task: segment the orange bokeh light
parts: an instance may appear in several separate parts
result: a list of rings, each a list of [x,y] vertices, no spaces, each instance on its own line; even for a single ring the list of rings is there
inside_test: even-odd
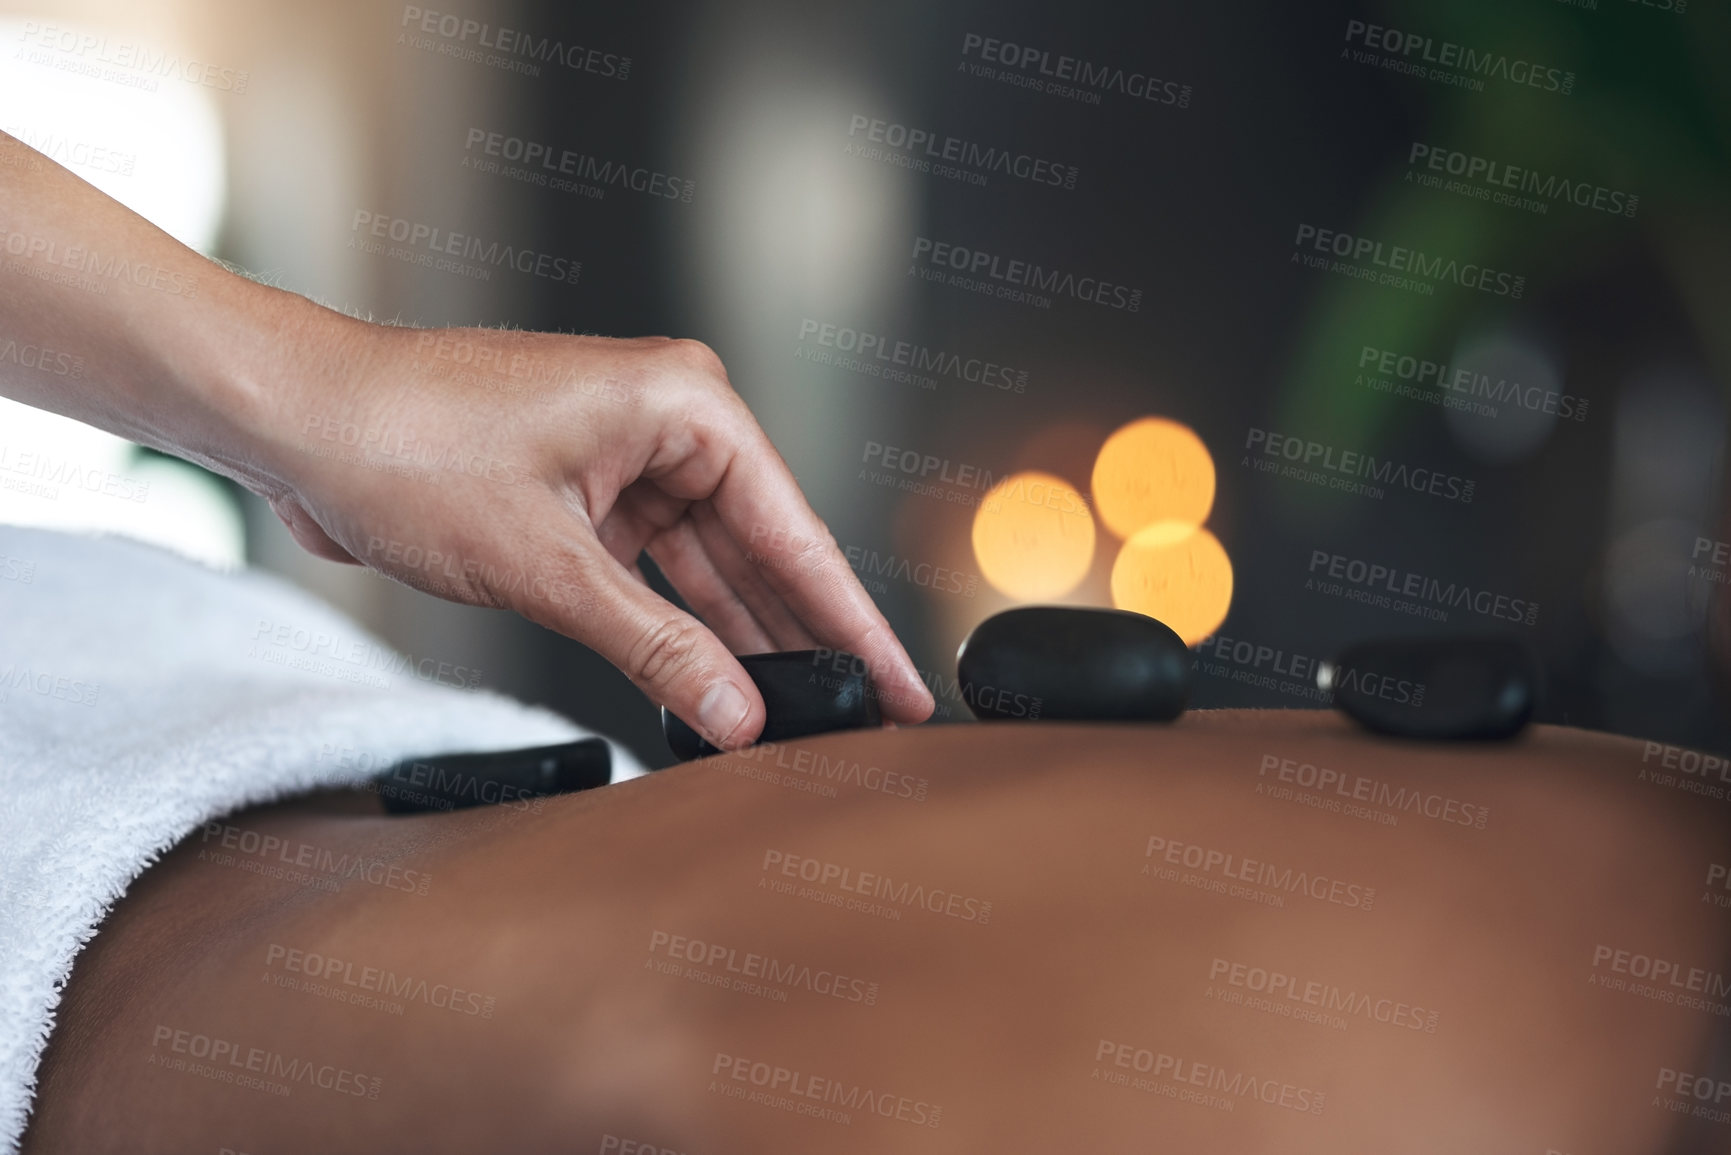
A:
[[[1209,530],[1180,521],[1161,521],[1137,531],[1122,545],[1110,576],[1114,606],[1153,617],[1179,634],[1186,644],[1193,647],[1214,633],[1224,620],[1231,603],[1234,573],[1225,549]]]
[[[1171,520],[1198,527],[1209,517],[1217,483],[1214,464],[1203,441],[1188,427],[1167,419],[1150,417],[1131,422],[1114,432],[1104,443],[1094,464],[1091,485],[1096,507],[1104,524],[1116,536],[1127,539],[1148,525]]]
[[[1058,477],[1038,471],[1020,471],[1001,480],[982,500],[973,521],[972,545],[983,578],[1003,595],[1022,600],[1052,599],[1069,593],[1084,579],[1092,565],[1096,534],[1093,518],[1080,491]]]

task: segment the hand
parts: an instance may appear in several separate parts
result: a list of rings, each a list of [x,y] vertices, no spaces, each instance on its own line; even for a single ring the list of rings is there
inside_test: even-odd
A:
[[[626,340],[476,329],[414,330],[366,324],[322,310],[285,328],[289,347],[271,360],[293,372],[254,390],[266,413],[252,423],[260,448],[232,471],[264,496],[303,546],[324,558],[356,562],[453,601],[510,608],[593,648],[721,749],[754,741],[765,721],[762,699],[732,653],[829,647],[857,654],[868,663],[888,719],[913,723],[929,716],[933,701],[905,653],[710,350],[699,342],[654,338]],[[649,589],[636,561],[646,550],[703,621],[680,610]]]
[[[868,663],[890,721],[921,721],[934,705],[916,671],[707,347],[691,341],[623,340],[486,330],[413,330],[362,323],[224,271],[9,136],[0,132],[0,228],[21,257],[0,276],[0,332],[78,356],[78,375],[0,363],[0,392],[222,471],[265,497],[303,545],[326,558],[358,562],[452,600],[509,608],[591,646],[720,748],[743,746],[760,733],[765,709],[756,688],[730,653],[825,646],[854,653]],[[635,563],[645,549],[710,628],[652,593]],[[66,268],[100,254],[116,272],[92,285]]]

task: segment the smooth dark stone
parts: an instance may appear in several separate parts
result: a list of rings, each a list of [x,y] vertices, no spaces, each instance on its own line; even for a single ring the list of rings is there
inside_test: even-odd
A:
[[[395,814],[451,810],[491,804],[507,804],[541,796],[571,792],[607,785],[611,775],[611,754],[608,742],[598,737],[565,744],[494,753],[445,755],[404,761],[372,780],[386,810]]]
[[[1194,654],[1171,628],[1146,615],[1117,610],[1052,606],[1018,608],[999,613],[979,624],[961,645],[957,660],[960,692],[975,716],[983,720],[1171,721],[1184,711],[1190,694]]]
[[[1345,649],[1335,661],[1330,684],[1336,707],[1370,730],[1385,734],[1434,739],[1507,739],[1521,731],[1532,718],[1537,703],[1538,675],[1535,663],[1523,645],[1510,637],[1398,640],[1359,643]]]
[[[766,707],[766,721],[758,742],[778,742],[833,731],[881,726],[880,708],[864,660],[843,651],[820,649],[739,656],[739,661],[760,691]],[[721,752],[665,707],[661,710],[664,733],[674,755],[684,761]]]

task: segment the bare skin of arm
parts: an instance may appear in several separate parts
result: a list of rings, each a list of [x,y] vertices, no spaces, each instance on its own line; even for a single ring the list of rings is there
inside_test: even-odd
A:
[[[1417,745],[1372,738],[1327,713],[1213,711],[1162,728],[1014,724],[833,735],[800,746],[730,754],[531,810],[505,807],[405,819],[377,815],[371,799],[311,800],[246,812],[193,836],[141,879],[78,962],[43,1069],[28,1152],[345,1151],[849,1152],[918,1151],[1548,1152],[1667,1155],[1731,1147],[1731,1124],[1692,1114],[1726,1024],[1723,993],[1689,1002],[1686,986],[1731,961],[1731,802],[1694,793],[1641,742],[1543,726],[1510,745]],[[1651,977],[1653,959],[1680,965],[1670,981]]]

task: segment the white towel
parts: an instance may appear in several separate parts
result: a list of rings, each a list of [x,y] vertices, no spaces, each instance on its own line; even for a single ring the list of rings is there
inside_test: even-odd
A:
[[[36,1070],[75,957],[114,903],[149,864],[204,822],[241,807],[321,786],[359,781],[408,756],[515,748],[574,740],[586,733],[552,713],[463,686],[472,672],[420,654],[398,656],[331,608],[279,580],[255,572],[224,574],[138,541],[0,526],[0,1152],[17,1149],[34,1089]],[[614,744],[614,780],[642,772],[627,751]]]

